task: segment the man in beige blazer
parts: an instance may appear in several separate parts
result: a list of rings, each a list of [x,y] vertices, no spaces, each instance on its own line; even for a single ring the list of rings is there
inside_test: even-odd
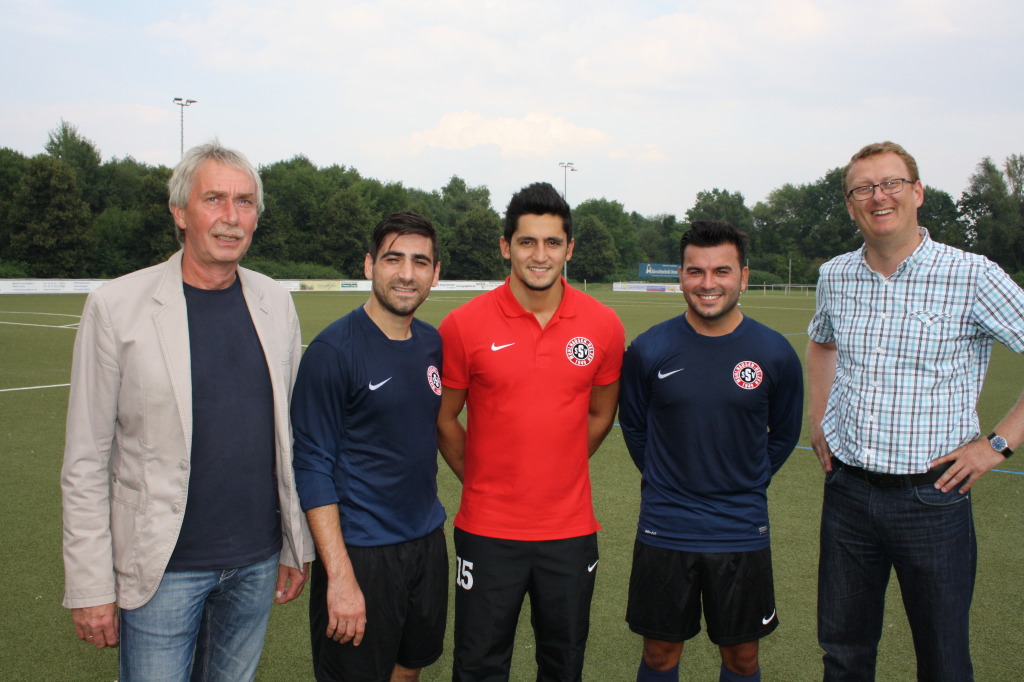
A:
[[[314,548],[295,492],[288,407],[301,352],[299,323],[289,292],[263,275],[238,267],[249,246],[264,204],[259,174],[243,155],[213,143],[189,150],[171,176],[169,204],[183,248],[164,263],[112,280],[88,296],[75,342],[62,477],[66,587],[64,606],[70,608],[77,636],[99,648],[120,645],[120,680],[253,679],[272,602],[284,604],[301,594]]]

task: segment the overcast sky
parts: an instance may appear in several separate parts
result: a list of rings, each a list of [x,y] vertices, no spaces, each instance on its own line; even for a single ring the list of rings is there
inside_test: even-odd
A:
[[[784,183],[812,183],[866,143],[892,138],[917,157],[924,182],[958,197],[980,158],[990,155],[1000,166],[1010,153],[1024,153],[1024,4],[1018,0],[907,0],[873,1],[783,0],[660,2],[627,1],[313,0],[108,0],[0,0],[0,145],[31,155],[42,152],[48,134],[63,118],[95,143],[104,158],[130,156],[151,164],[174,165],[179,157],[179,110],[173,97],[199,100],[183,112],[186,147],[212,139],[241,150],[259,165],[303,155],[319,166],[346,164],[366,176],[427,190],[441,189],[454,174],[472,186],[487,185],[499,213],[514,190],[538,179],[563,187],[562,162],[572,161],[580,171],[568,174],[568,201],[606,197],[644,215],[686,213],[698,191],[718,188],[742,192],[750,206]]]

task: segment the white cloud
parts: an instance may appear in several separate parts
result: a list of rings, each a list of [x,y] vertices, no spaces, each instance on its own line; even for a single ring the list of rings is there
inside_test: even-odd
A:
[[[0,14],[0,31],[53,40],[67,38],[83,28],[84,18],[78,13],[57,8],[48,3],[35,0],[14,0],[4,3],[3,10]]]
[[[426,148],[436,148],[453,150],[465,150],[487,145],[494,145],[500,148],[502,156],[513,157],[538,157],[549,156],[557,151],[570,151],[606,146],[613,138],[601,130],[579,126],[566,121],[560,117],[545,113],[528,113],[520,118],[505,117],[489,118],[472,111],[446,113],[434,128],[424,131],[414,132],[409,139],[411,153],[420,153]]]
[[[550,172],[559,175],[557,161],[573,158],[585,172],[574,176],[575,197],[602,194],[641,212],[685,211],[695,192],[718,185],[756,199],[775,186],[812,181],[871,139],[895,138],[920,157],[926,178],[955,193],[983,154],[999,158],[1024,150],[1024,90],[1019,65],[1024,59],[1018,28],[1024,23],[1024,4],[1010,0],[897,0],[852,4],[843,0],[662,0],[630,4],[615,0],[194,0],[71,4],[68,0],[10,0],[15,10],[0,17],[0,56],[16,66],[1,83],[0,144],[36,154],[61,117],[80,128],[104,153],[169,164],[178,157],[179,111],[169,100],[180,95],[200,100],[185,116],[185,145],[217,136],[265,164],[303,153],[319,164],[349,164],[377,177],[428,187],[442,186],[453,173],[503,191]]]

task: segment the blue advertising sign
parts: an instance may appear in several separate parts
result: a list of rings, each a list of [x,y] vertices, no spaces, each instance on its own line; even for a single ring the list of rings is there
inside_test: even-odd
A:
[[[678,278],[678,264],[639,263],[639,278]]]

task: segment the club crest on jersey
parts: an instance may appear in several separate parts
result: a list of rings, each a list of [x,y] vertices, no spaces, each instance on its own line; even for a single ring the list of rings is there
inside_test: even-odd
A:
[[[427,376],[428,384],[435,394],[441,395],[442,387],[440,375],[438,369],[432,365],[427,368]]]
[[[567,343],[566,350],[566,355],[569,361],[578,366],[584,366],[588,365],[593,361],[595,354],[595,348],[592,342],[585,337],[574,337]]]
[[[759,365],[752,361],[744,361],[739,363],[734,367],[733,374],[733,379],[740,388],[747,390],[751,390],[756,388],[763,382],[763,372]]]

